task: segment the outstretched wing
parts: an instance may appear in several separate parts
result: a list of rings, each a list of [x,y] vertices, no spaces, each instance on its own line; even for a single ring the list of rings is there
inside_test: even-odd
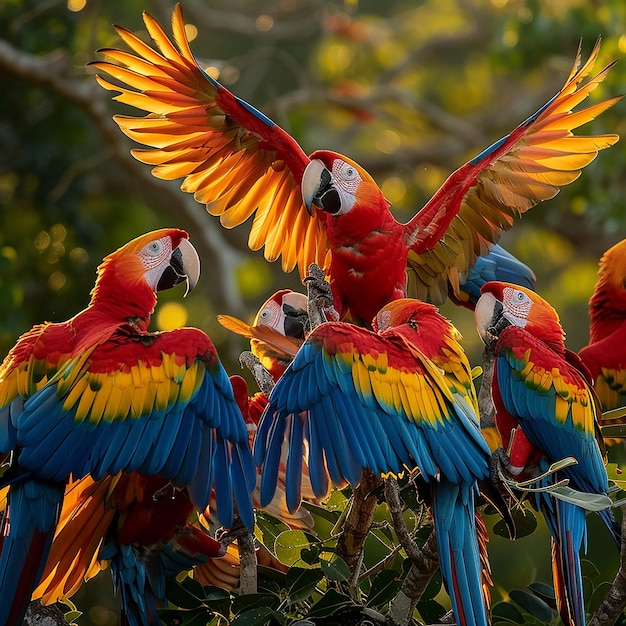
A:
[[[541,201],[554,197],[561,187],[574,181],[599,152],[619,141],[616,134],[577,136],[571,131],[595,118],[618,101],[620,96],[607,99],[573,113],[575,108],[603,81],[613,64],[585,82],[598,56],[600,43],[599,39],[587,61],[581,68],[580,48],[573,68],[563,88],[547,103],[510,133],[454,172],[431,199],[406,226],[406,238],[411,248],[408,259],[409,279],[408,294],[427,301],[440,302],[445,301],[449,273],[460,272],[462,281],[478,256],[487,254],[492,243],[498,240],[502,232],[512,226],[514,219]],[[459,278],[450,277],[452,283]]]
[[[300,186],[303,173],[309,159],[292,137],[258,110],[235,96],[200,67],[189,48],[181,6],[177,4],[172,15],[173,42],[149,13],[143,13],[145,25],[156,47],[151,47],[123,27],[115,28],[132,53],[114,49],[101,50],[109,60],[90,64],[115,79],[115,84],[97,75],[97,80],[106,89],[122,93],[114,99],[149,113],[143,118],[118,115],[114,117],[122,131],[135,141],[153,149],[132,151],[139,161],[153,166],[153,175],[165,179],[184,178],[181,188],[191,193],[229,228],[239,225],[254,214],[249,239],[250,249],[257,250],[265,245],[265,257],[272,262],[282,255],[283,270],[291,271],[297,264],[303,277],[312,261],[324,267],[327,250],[325,235],[316,216],[310,217],[304,207]]]
[[[262,464],[261,503],[269,501],[274,493],[283,442],[289,440],[286,467],[286,490],[288,507],[293,511],[300,503],[302,455],[307,451],[311,485],[319,497],[326,493],[329,478],[337,485],[359,482],[363,467],[382,474],[418,468],[427,481],[442,474],[454,482],[474,480],[486,472],[488,449],[477,428],[475,415],[468,414],[468,404],[458,404],[440,369],[416,349],[412,355],[401,340],[395,342],[353,325],[338,322],[323,324],[313,331],[270,395],[269,404],[260,423],[254,450],[256,462]]]
[[[551,463],[569,457],[574,457],[578,463],[562,470],[571,480],[574,488],[597,493],[606,492],[608,485],[601,450],[596,437],[596,425],[597,411],[594,395],[581,373],[575,369],[531,334],[518,327],[508,327],[499,337],[505,350],[497,358],[495,369],[496,389],[506,410],[519,424],[531,443],[545,453]]]
[[[139,334],[120,328],[107,342],[69,361],[47,384],[28,399],[16,420],[20,468],[52,481],[65,481],[71,474],[75,479],[90,474],[96,480],[107,474],[135,471],[147,476],[158,475],[178,486],[188,486],[194,504],[201,510],[208,505],[211,489],[215,489],[218,518],[227,526],[233,519],[233,494],[244,522],[253,525],[250,495],[255,483],[255,470],[248,447],[248,435],[227,375],[209,338],[199,330],[186,328],[158,334]]]

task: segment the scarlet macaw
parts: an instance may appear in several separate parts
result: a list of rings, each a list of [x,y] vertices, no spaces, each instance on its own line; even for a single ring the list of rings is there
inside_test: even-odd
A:
[[[487,476],[490,451],[479,430],[476,398],[469,363],[460,345],[458,332],[432,305],[410,299],[396,299],[381,310],[373,323],[376,332],[344,322],[325,322],[313,330],[269,396],[269,404],[261,420],[254,448],[255,461],[262,466],[261,503],[269,501],[274,493],[284,440],[288,441],[285,478],[288,508],[293,511],[300,505],[301,463],[306,445],[312,489],[319,497],[326,493],[329,477],[336,486],[359,483],[364,467],[378,474],[398,473],[418,468],[429,489],[442,573],[459,624],[487,624],[487,616],[481,589],[481,568],[474,516],[474,503],[478,481]]]
[[[149,626],[162,624],[157,610],[166,606],[166,580],[209,559],[223,556],[227,547],[198,526],[190,524],[188,519],[194,507],[186,489],[174,488],[170,482],[158,476],[143,477],[137,472],[104,477],[97,482],[88,476],[71,484],[66,491],[60,518],[41,582],[33,594],[33,599],[41,598],[46,604],[71,597],[82,584],[110,565],[115,586],[120,594],[122,623],[132,626]]]
[[[140,236],[106,257],[99,267],[89,306],[66,322],[39,324],[21,337],[0,366],[0,453],[12,452],[12,463],[1,483],[10,486],[0,554],[0,624],[20,624],[32,592],[39,581],[49,551],[68,480],[90,475],[95,481],[122,472],[138,472],[146,477],[157,475],[177,488],[187,488],[192,502],[201,510],[207,506],[211,490],[215,488],[218,518],[227,526],[233,521],[233,496],[243,521],[252,528],[253,514],[250,498],[256,474],[247,441],[247,432],[226,374],[210,339],[201,330],[186,328],[158,334],[147,330],[158,292],[187,280],[188,288],[195,286],[199,275],[199,258],[183,230],[163,229]]]
[[[116,114],[114,120],[130,138],[153,149],[132,151],[136,159],[153,166],[153,175],[166,179],[183,178],[182,190],[193,193],[228,228],[238,226],[254,214],[248,244],[253,251],[265,246],[265,257],[272,262],[282,255],[282,268],[289,272],[297,265],[303,277],[312,261],[326,270],[330,277],[335,306],[341,318],[367,324],[388,301],[407,295],[438,304],[455,291],[479,256],[487,253],[502,231],[511,227],[514,217],[558,193],[559,187],[572,182],[599,151],[617,142],[617,135],[576,136],[570,131],[595,118],[619,99],[615,97],[571,113],[605,77],[611,66],[587,80],[599,52],[599,41],[587,61],[580,68],[580,51],[562,90],[510,133],[454,172],[407,224],[397,223],[389,209],[390,204],[367,171],[349,158],[327,150],[319,150],[308,156],[291,136],[258,110],[234,95],[202,69],[190,50],[181,8],[177,4],[172,17],[173,43],[153,17],[144,12],[144,23],[157,48],[152,48],[125,28],[115,28],[132,53],[108,48],[100,51],[110,60],[91,63],[120,84],[96,76],[103,88],[120,93],[114,99],[149,113],[142,118]]]
[[[595,390],[601,402],[603,411],[626,405],[626,239],[608,249],[600,260],[597,283],[589,302],[590,330],[589,343],[579,351],[579,355],[590,371],[595,383]]]
[[[483,294],[474,309],[478,332],[486,345],[495,342],[496,360],[492,385],[492,393],[496,411],[496,424],[501,435],[505,449],[510,447],[510,470],[513,475],[533,476],[535,466],[542,470],[557,461],[570,457],[577,459],[577,464],[565,468],[556,478],[567,478],[571,487],[579,491],[607,495],[608,481],[604,461],[604,447],[596,422],[599,409],[586,369],[576,354],[565,347],[563,330],[556,312],[547,302],[533,291],[507,283],[491,282],[482,287]],[[553,574],[558,607],[564,623],[580,626],[585,624],[582,578],[580,566],[580,550],[586,534],[585,509],[540,491],[532,497],[535,505],[544,515],[553,540]],[[605,509],[599,513],[619,546],[620,530],[610,509]]]
[[[250,340],[250,349],[275,380],[282,374],[297,352],[304,339],[309,327],[308,316],[308,299],[304,294],[287,289],[278,291],[265,301],[257,313],[251,325],[229,315],[218,315],[217,319],[224,327]]]

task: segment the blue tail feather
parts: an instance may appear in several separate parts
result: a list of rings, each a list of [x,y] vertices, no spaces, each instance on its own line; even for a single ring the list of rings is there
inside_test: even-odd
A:
[[[487,626],[488,622],[486,604],[483,595],[482,574],[475,522],[474,497],[474,485],[465,483],[455,484],[442,478],[440,482],[432,481],[433,514],[442,576],[447,591],[450,596],[457,623],[461,626]]]
[[[22,624],[32,592],[39,582],[50,548],[59,515],[65,486],[28,480],[11,485],[9,492],[4,532],[0,554],[0,624],[8,626]]]

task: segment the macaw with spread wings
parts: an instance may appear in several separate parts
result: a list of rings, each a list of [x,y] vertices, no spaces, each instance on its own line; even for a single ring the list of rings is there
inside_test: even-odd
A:
[[[620,99],[616,96],[573,112],[605,78],[611,66],[590,77],[599,49],[599,41],[583,65],[579,55],[561,90],[519,126],[451,174],[436,193],[406,224],[397,222],[390,211],[390,204],[370,174],[348,157],[323,149],[307,156],[295,139],[255,108],[232,93],[202,69],[190,49],[181,7],[177,4],[172,17],[173,41],[150,14],[144,13],[144,23],[156,46],[150,46],[121,26],[116,30],[131,52],[108,48],[101,51],[108,60],[91,63],[97,70],[111,76],[115,83],[97,74],[97,81],[106,89],[120,93],[115,100],[147,112],[145,118],[117,114],[114,118],[124,133],[149,149],[132,150],[137,159],[152,166],[153,175],[166,179],[183,179],[182,189],[193,194],[226,228],[236,227],[252,217],[248,246],[254,250],[264,247],[265,257],[272,262],[282,256],[282,268],[289,272],[297,266],[304,277],[311,262],[323,267],[330,278],[335,307],[341,319],[368,325],[381,307],[396,298],[411,296],[439,305],[451,293],[455,294],[479,256],[485,255],[518,215],[558,193],[560,187],[574,181],[599,152],[618,141],[617,134],[575,136],[572,131],[596,117]]]

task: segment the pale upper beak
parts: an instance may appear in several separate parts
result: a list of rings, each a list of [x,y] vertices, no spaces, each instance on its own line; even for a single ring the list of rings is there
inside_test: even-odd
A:
[[[481,295],[475,307],[474,314],[477,331],[484,344],[488,346],[496,340],[498,335],[499,319],[502,318],[503,307],[500,301],[498,301],[492,293],[485,293]]]
[[[330,172],[321,161],[313,158],[307,166],[304,171],[301,185],[303,200],[309,215],[313,214],[313,207],[331,214],[335,214],[340,210],[341,206],[340,198],[338,193],[332,184],[332,177]]]

